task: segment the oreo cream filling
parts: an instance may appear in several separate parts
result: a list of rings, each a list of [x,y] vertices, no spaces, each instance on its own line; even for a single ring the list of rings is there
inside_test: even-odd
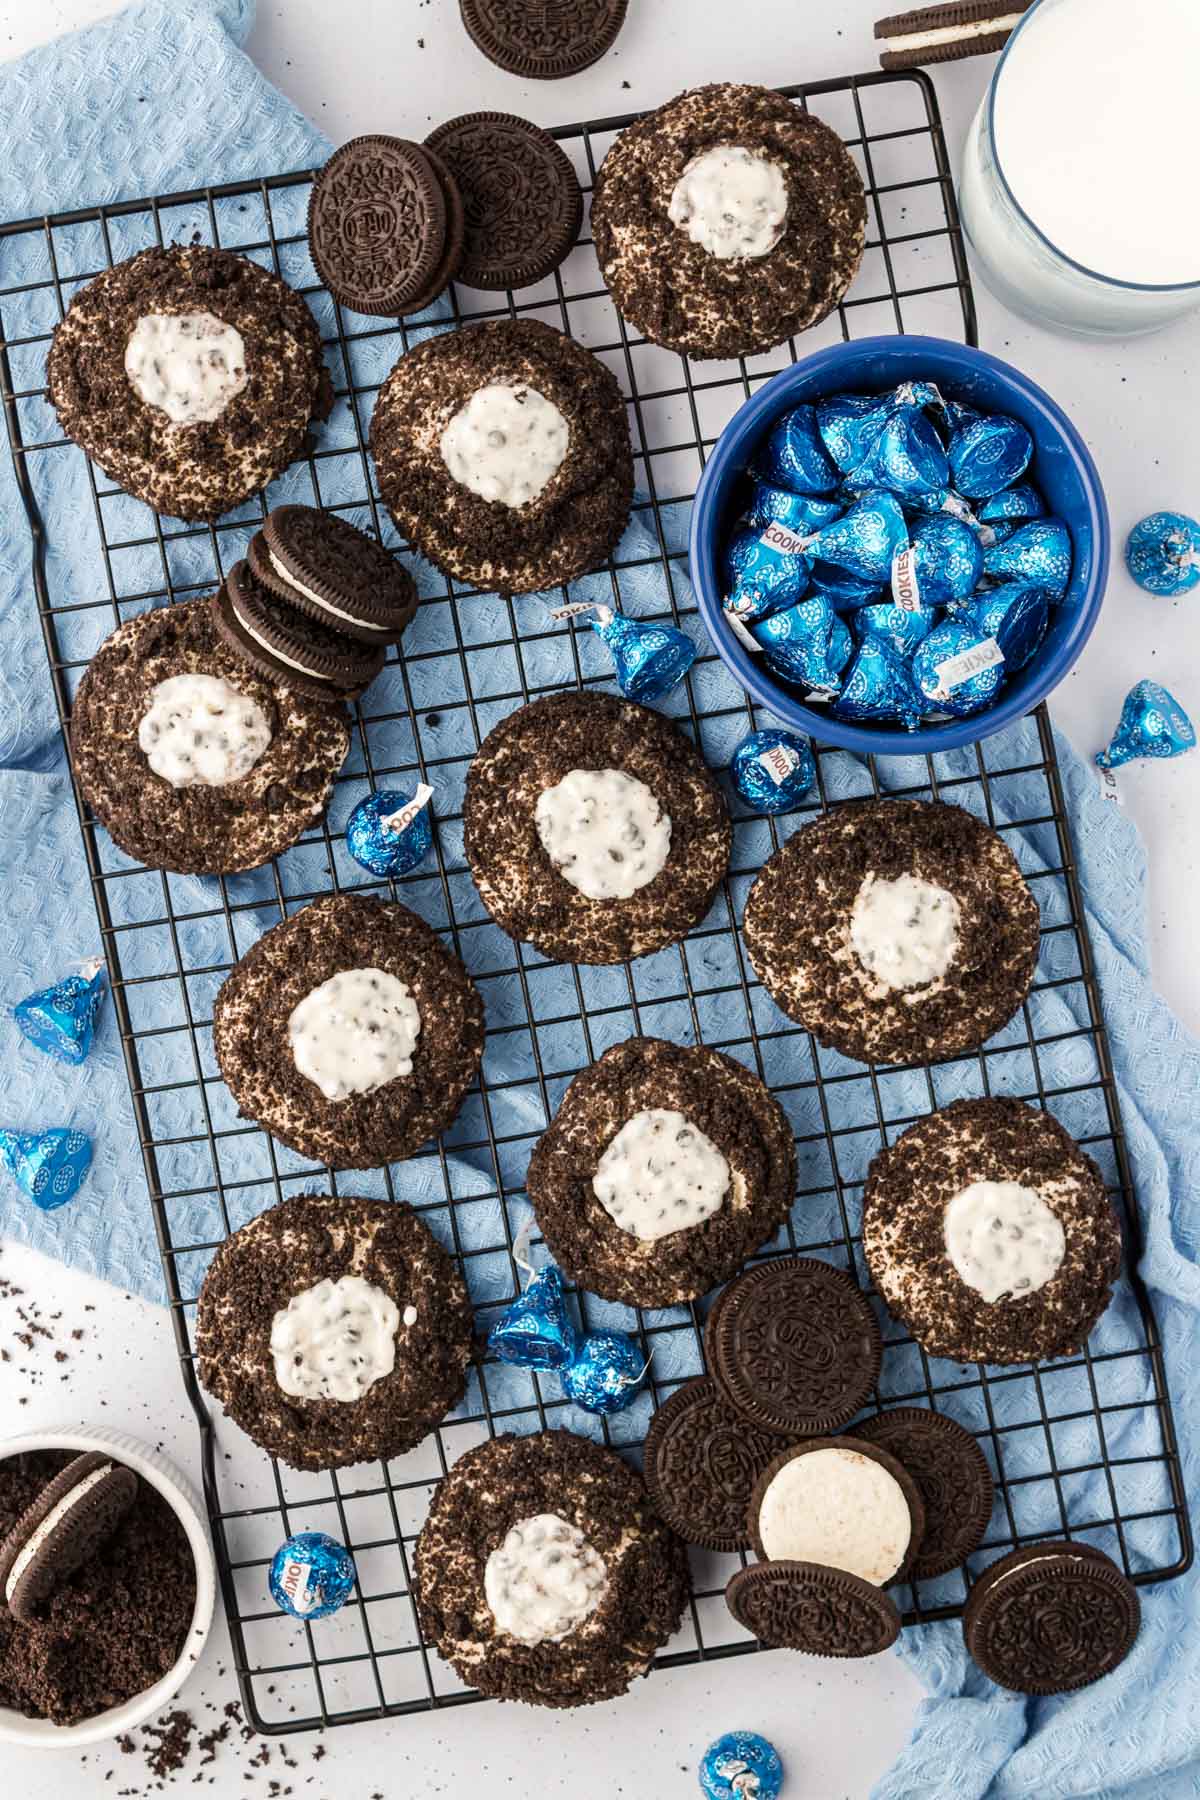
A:
[[[268,547],[268,558],[271,568],[284,584],[317,605],[322,611],[338,619],[347,620],[371,630],[386,632],[391,628],[386,625],[375,626],[369,621],[336,606],[324,595],[307,586],[288,570]]]
[[[400,1323],[399,1309],[387,1293],[355,1274],[334,1280],[328,1278],[292,1297],[285,1308],[275,1312],[269,1338],[276,1380],[281,1390],[291,1398],[356,1402],[378,1381],[391,1373],[395,1362],[395,1336]]]
[[[958,947],[960,912],[958,901],[948,890],[907,872],[894,879],[879,878],[868,871],[855,899],[850,918],[850,944],[862,967],[890,991],[924,987],[946,975],[952,964]]]
[[[758,1534],[766,1558],[813,1562],[848,1571],[878,1586],[885,1586],[897,1573],[910,1546],[911,1516],[905,1494],[891,1473],[875,1460],[839,1445],[796,1456],[782,1467],[767,1486],[759,1507]]]
[[[4,1589],[4,1604],[9,1604],[21,1579],[44,1543],[49,1539],[63,1521],[86,1496],[111,1473],[114,1466],[110,1461],[91,1471],[62,1496],[28,1537],[13,1562]]]
[[[491,383],[475,391],[447,425],[439,441],[442,458],[453,479],[484,500],[516,509],[539,497],[565,459],[570,435],[569,423],[555,404],[532,387]]]
[[[646,784],[618,769],[572,769],[561,781],[539,794],[535,809],[535,821],[540,841],[552,863],[568,883],[592,900],[626,899],[655,879],[668,861],[672,822]]]
[[[261,708],[224,679],[200,673],[184,673],[167,678],[150,690],[150,703],[138,726],[138,742],[153,772],[176,789],[193,786],[226,786],[241,779],[252,769],[271,742],[272,732]]]
[[[1020,1299],[1044,1287],[1056,1274],[1064,1258],[1066,1243],[1063,1225],[1037,1190],[1015,1181],[975,1181],[955,1194],[946,1206],[943,1225],[946,1253],[961,1280],[991,1305],[1005,1298]]]
[[[667,212],[672,222],[709,253],[721,260],[759,258],[773,250],[783,233],[788,209],[787,191],[781,166],[767,157],[736,144],[718,144],[690,159],[672,193]]]
[[[597,1200],[619,1228],[641,1241],[650,1242],[703,1223],[720,1209],[730,1188],[730,1170],[726,1158],[708,1136],[678,1111],[652,1107],[636,1114],[621,1127],[602,1153],[591,1184]]]
[[[297,1070],[318,1087],[327,1100],[341,1100],[353,1094],[367,1093],[411,1072],[413,1054],[422,1025],[418,1008],[407,985],[383,969],[355,968],[338,972],[306,995],[292,1011],[287,1029]]]
[[[559,1641],[596,1611],[607,1582],[607,1566],[578,1528],[552,1512],[519,1519],[509,1530],[502,1544],[488,1555],[484,1576],[485,1597],[498,1629],[527,1645]]]
[[[178,314],[149,314],[138,318],[126,344],[124,366],[129,383],[143,403],[163,411],[174,424],[187,426],[215,421],[247,383],[245,348],[240,332],[205,310]]]

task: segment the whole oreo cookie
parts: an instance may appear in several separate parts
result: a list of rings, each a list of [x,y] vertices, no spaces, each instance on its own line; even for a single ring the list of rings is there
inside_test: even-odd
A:
[[[461,1456],[435,1490],[414,1553],[417,1610],[423,1638],[446,1658],[465,1681],[487,1695],[550,1707],[573,1707],[615,1697],[645,1672],[680,1623],[686,1595],[686,1556],[682,1544],[652,1510],[641,1477],[611,1449],[562,1430],[521,1437],[505,1436],[486,1441]]]
[[[468,769],[463,821],[465,857],[485,908],[509,936],[531,942],[548,957],[579,963],[611,963],[650,953],[682,938],[705,917],[727,868],[733,836],[723,792],[691,741],[662,714],[612,695],[565,690],[528,704],[501,721],[489,734]],[[588,843],[597,854],[582,867],[573,852],[586,847],[570,827],[590,803]]]
[[[519,289],[542,281],[562,263],[578,239],[582,216],[582,192],[570,159],[550,135],[523,118],[500,112],[478,112],[447,121],[428,137],[425,148],[443,159],[460,191],[465,211],[465,243],[457,277],[463,284],[487,290]]]
[[[730,1402],[757,1426],[783,1436],[826,1435],[844,1426],[860,1408],[878,1379],[882,1353],[879,1328],[869,1302],[848,1274],[817,1258],[789,1257],[762,1263],[731,1282],[710,1310],[705,1331],[706,1358]]]
[[[974,1436],[951,1418],[922,1407],[899,1407],[883,1412],[854,1426],[848,1435],[886,1450],[908,1471],[920,1491],[925,1511],[925,1529],[912,1571],[916,1579],[930,1579],[961,1566],[982,1541],[990,1521],[994,1498],[994,1482],[988,1462]]]
[[[733,1552],[751,1546],[746,1517],[756,1480],[778,1454],[778,1438],[751,1425],[725,1398],[714,1378],[702,1375],[684,1384],[659,1407],[652,1419],[644,1447],[644,1471],[648,1492],[660,1516],[685,1540],[716,1551]]]
[[[817,323],[838,303],[857,271],[865,243],[866,206],[862,179],[840,136],[822,121],[770,89],[726,82],[685,92],[624,130],[610,149],[595,180],[590,222],[602,274],[623,317],[650,341],[692,357],[730,358],[764,352]]]
[[[597,61],[612,46],[624,22],[628,0],[459,0],[462,18],[469,35],[487,58],[501,68],[524,78],[557,79],[575,74]]]
[[[590,571],[609,557],[627,525],[633,493],[633,466],[625,404],[619,385],[604,362],[539,319],[496,320],[427,338],[402,356],[378,394],[369,432],[382,497],[407,541],[447,573],[485,589],[508,593],[541,592]]]
[[[794,1190],[794,1133],[778,1103],[760,1081],[735,1060],[705,1046],[683,1046],[650,1037],[619,1042],[573,1080],[530,1159],[526,1180],[528,1195],[553,1258],[573,1281],[607,1299],[656,1309],[695,1298],[726,1278],[778,1230],[788,1214]]]
[[[329,413],[332,391],[316,324],[307,306],[277,275],[247,258],[199,244],[148,249],[102,273],[76,293],[54,336],[47,362],[48,391],[64,431],[122,487],[160,513],[191,520],[214,518],[263,488],[303,451],[310,422]]]
[[[315,179],[308,207],[308,235],[311,256],[319,277],[341,304],[367,315],[395,316],[423,308],[442,290],[433,283],[445,265],[449,217],[453,242],[453,218],[438,171],[418,144],[379,133],[353,139],[337,150]]]
[[[874,37],[878,41],[880,66],[886,70],[903,70],[1002,51],[1020,17],[1032,4],[1034,0],[952,0],[947,4],[937,4],[882,18],[874,24]]]
[[[329,894],[286,918],[257,941],[226,978],[214,1001],[213,1044],[222,1074],[241,1111],[299,1153],[335,1168],[376,1168],[412,1155],[453,1120],[480,1065],[484,1036],[483,1003],[465,968],[424,921],[404,906],[359,895]]]
[[[375,646],[398,642],[417,609],[417,595],[411,575],[377,540],[337,515],[302,505],[286,505],[269,512],[262,532],[252,538],[247,558],[255,578],[294,607],[336,631]]]
[[[971,1589],[963,1619],[964,1638],[969,1653],[986,1675],[1005,1688],[1024,1694],[1049,1695],[1079,1690],[1104,1677],[1120,1664],[1133,1647],[1141,1623],[1137,1589],[1103,1552],[1083,1543],[1049,1541],[1014,1551],[992,1564]]]
[[[961,1100],[918,1121],[872,1160],[863,1196],[863,1250],[881,1300],[931,1355],[962,1362],[1010,1364],[1064,1356],[1078,1349],[1106,1307],[1121,1264],[1121,1233],[1099,1169],[1051,1114],[1008,1098]]]
[[[783,1560],[753,1565],[734,1574],[726,1589],[726,1602],[734,1618],[768,1647],[785,1647],[825,1657],[856,1658],[879,1654],[896,1642],[902,1624],[893,1601],[876,1586],[844,1571],[801,1561]]]
[[[28,1621],[61,1584],[86,1564],[113,1534],[135,1500],[138,1485],[136,1475],[104,1452],[89,1452],[75,1458],[49,1482],[37,1500],[21,1515],[0,1546],[0,1599],[16,1619]]]
[[[318,699],[343,700],[359,695],[383,667],[385,653],[382,644],[368,645],[321,621],[314,606],[304,612],[282,594],[287,591],[282,582],[272,589],[257,580],[245,559],[231,569],[214,601],[217,630],[231,648],[262,674]]]
[[[307,1195],[291,1197],[257,1216],[221,1244],[203,1282],[198,1303],[196,1341],[198,1379],[258,1446],[295,1468],[322,1470],[401,1455],[419,1443],[463,1396],[472,1340],[472,1312],[459,1270],[416,1213],[401,1203]]]
[[[219,634],[212,599],[206,598],[143,612],[119,627],[92,658],[74,701],[71,723],[71,755],[79,790],[124,853],[148,865],[186,873],[219,874],[258,867],[293,844],[324,815],[332,785],[350,747],[346,717],[327,688],[320,703],[287,678],[264,674],[232,649]],[[225,770],[202,770],[196,759],[214,748],[227,757]],[[197,677],[200,685],[177,702],[171,696]],[[236,762],[228,754],[236,736],[246,754]],[[246,719],[258,736],[244,736]]]
[[[1030,991],[1039,952],[1039,907],[1011,851],[997,833],[960,807],[918,800],[884,799],[842,804],[795,833],[762,867],[746,899],[743,936],[753,968],[778,1007],[825,1044],[854,1059],[895,1064],[943,1059],[974,1048],[1007,1023]]]

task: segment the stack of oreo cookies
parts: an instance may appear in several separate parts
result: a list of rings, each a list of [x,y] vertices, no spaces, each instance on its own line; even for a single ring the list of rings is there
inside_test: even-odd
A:
[[[849,1275],[817,1258],[787,1257],[753,1267],[723,1291],[707,1317],[705,1348],[710,1374],[684,1384],[656,1414],[646,1441],[645,1463],[647,1487],[660,1514],[687,1540],[724,1553],[755,1549],[760,1561],[733,1575],[726,1598],[734,1617],[766,1643],[843,1657],[874,1654],[896,1640],[901,1618],[885,1587],[908,1577],[931,1578],[959,1566],[981,1541],[992,1513],[992,1476],[976,1440],[954,1421],[920,1408],[893,1409],[845,1431],[877,1383],[881,1356],[880,1332],[869,1302]]]
[[[341,517],[298,504],[275,508],[249,544],[247,557],[232,568],[213,601],[218,632],[230,647],[260,672],[315,699],[336,703],[358,697],[383,667],[387,645],[398,643],[418,604],[412,577],[380,544]]]

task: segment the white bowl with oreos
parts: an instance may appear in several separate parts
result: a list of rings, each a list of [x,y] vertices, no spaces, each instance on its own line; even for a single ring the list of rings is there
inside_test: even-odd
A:
[[[162,1453],[126,1434],[82,1425],[34,1432],[0,1442],[0,1468],[17,1457],[39,1453],[62,1453],[66,1458],[100,1452],[115,1466],[128,1469],[169,1508],[184,1535],[194,1571],[195,1593],[190,1616],[174,1661],[156,1681],[119,1703],[65,1725],[47,1717],[29,1716],[11,1707],[0,1705],[0,1744],[42,1749],[76,1749],[131,1731],[161,1711],[184,1684],[201,1656],[212,1622],[216,1589],[215,1565],[203,1511],[188,1482]],[[0,1596],[0,1618],[9,1629],[3,1634],[6,1651],[16,1624]]]

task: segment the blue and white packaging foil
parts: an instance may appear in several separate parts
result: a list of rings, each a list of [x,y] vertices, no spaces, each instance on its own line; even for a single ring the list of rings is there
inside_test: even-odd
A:
[[[1160,511],[1146,517],[1135,526],[1126,543],[1125,557],[1130,576],[1146,591],[1165,597],[1174,597],[1190,591],[1200,583],[1200,523],[1178,512]]]
[[[849,720],[885,722],[898,721],[911,731],[918,728],[925,710],[909,671],[909,665],[886,639],[870,635],[863,640],[846,673],[841,693],[834,702],[832,710],[836,716]]]
[[[788,488],[800,494],[825,495],[833,493],[840,483],[840,472],[829,455],[818,432],[814,410],[810,405],[800,405],[778,419],[755,455],[751,471],[755,477],[772,485]]]
[[[1070,581],[1073,551],[1069,530],[1063,521],[1055,518],[1043,518],[1022,525],[1007,539],[984,551],[984,574],[993,581],[1018,581],[1026,585],[1043,587],[1059,599],[1065,594]]]
[[[1107,749],[1095,757],[1101,769],[1110,770],[1136,758],[1165,759],[1184,754],[1196,746],[1196,734],[1190,718],[1174,697],[1161,685],[1148,679],[1137,683],[1125,699],[1117,728]]]
[[[731,779],[739,796],[758,813],[773,814],[794,808],[811,788],[816,774],[813,752],[807,740],[784,728],[768,727],[749,734],[736,748],[730,766]]]
[[[969,716],[992,703],[1004,679],[1004,659],[998,644],[967,619],[946,619],[920,644],[912,660],[912,678],[929,706],[959,717]]]
[[[953,431],[948,452],[951,485],[967,499],[980,500],[993,495],[1015,483],[1027,469],[1033,454],[1033,439],[1027,428],[1019,421],[1000,414],[994,414],[967,422]]]

